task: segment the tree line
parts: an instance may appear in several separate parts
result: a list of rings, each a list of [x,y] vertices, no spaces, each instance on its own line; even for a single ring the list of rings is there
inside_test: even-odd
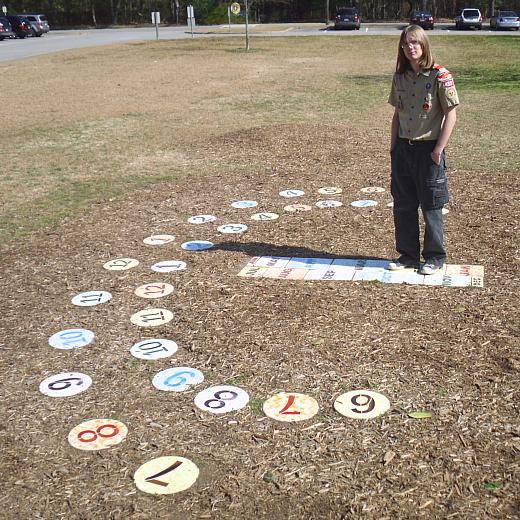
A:
[[[0,5],[5,5],[11,14],[27,12],[47,14],[51,27],[99,26],[137,24],[151,23],[150,12],[155,11],[161,12],[161,21],[170,24],[186,24],[186,5],[193,5],[197,23],[206,24],[226,23],[228,19],[227,9],[231,2],[225,2],[221,0],[42,0],[0,0]],[[406,20],[413,9],[425,9],[431,11],[436,18],[452,19],[462,7],[478,7],[484,16],[491,16],[495,10],[504,9],[519,11],[520,0],[328,0],[248,0],[250,21],[257,23],[282,22],[323,22],[333,19],[337,7],[357,6],[363,21]],[[233,23],[243,22],[243,16],[233,16]],[[243,14],[244,0],[240,0]]]

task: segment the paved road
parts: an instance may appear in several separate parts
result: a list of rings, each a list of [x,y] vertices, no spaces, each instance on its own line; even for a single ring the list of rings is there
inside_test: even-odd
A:
[[[11,40],[0,41],[0,62],[14,60],[66,50],[134,41],[156,40],[156,32],[154,26],[149,27],[81,30],[53,31],[39,38],[31,38]],[[272,36],[298,36],[321,35],[329,37],[356,37],[364,35],[398,35],[405,24],[386,23],[372,24],[363,24],[360,31],[335,31],[332,26],[327,27],[323,24],[251,24],[251,37]],[[202,26],[194,28],[194,38],[203,38],[237,36],[244,30],[244,26],[233,26],[230,33],[226,25],[218,26]],[[453,24],[445,25],[439,24],[428,34],[459,35],[501,35],[520,36],[519,32],[493,32],[485,28],[481,31],[455,31]],[[191,34],[186,26],[176,26],[172,27],[160,27],[159,32],[159,39],[164,40],[192,38]]]

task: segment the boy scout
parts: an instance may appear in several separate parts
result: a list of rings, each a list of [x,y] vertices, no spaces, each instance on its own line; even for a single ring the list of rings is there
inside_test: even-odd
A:
[[[391,128],[391,190],[394,201],[393,209],[396,247],[400,257],[388,265],[389,270],[398,270],[418,265],[420,261],[420,247],[418,206],[422,211],[425,225],[422,255],[425,261],[420,267],[420,274],[433,274],[443,267],[446,257],[443,238],[443,221],[442,208],[449,200],[445,162],[445,149],[456,121],[456,107],[459,102],[452,75],[444,67],[435,64],[425,30],[412,24],[402,31],[399,43],[396,69],[388,102],[395,107]]]

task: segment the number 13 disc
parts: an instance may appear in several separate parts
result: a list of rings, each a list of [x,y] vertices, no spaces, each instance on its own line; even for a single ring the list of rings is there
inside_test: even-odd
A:
[[[334,407],[340,414],[350,418],[359,419],[369,419],[374,418],[388,411],[390,407],[390,402],[384,395],[368,390],[354,390],[341,395],[334,401]]]

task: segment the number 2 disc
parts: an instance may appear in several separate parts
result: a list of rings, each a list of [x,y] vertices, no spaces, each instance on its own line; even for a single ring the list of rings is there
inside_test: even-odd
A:
[[[338,413],[347,417],[357,419],[371,419],[383,414],[389,410],[390,406],[390,402],[387,397],[379,393],[367,390],[354,390],[341,395],[334,401],[334,407]]]
[[[71,430],[68,436],[68,440],[70,445],[78,449],[91,451],[109,448],[122,442],[126,437],[128,431],[126,425],[116,420],[108,419],[94,419],[82,423]]]
[[[199,473],[198,467],[191,460],[177,456],[164,456],[152,460],[140,466],[134,474],[134,481],[137,488],[144,492],[152,494],[174,494],[185,490],[192,486],[197,480]]]

